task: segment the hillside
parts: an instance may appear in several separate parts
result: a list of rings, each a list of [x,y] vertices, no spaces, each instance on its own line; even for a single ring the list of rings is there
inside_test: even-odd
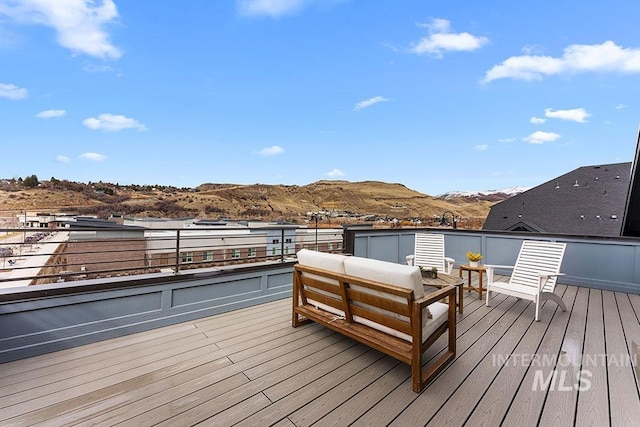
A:
[[[19,182],[5,180],[0,187],[0,201],[3,211],[74,211],[106,218],[113,214],[130,216],[169,217],[193,217],[213,219],[225,218],[242,219],[285,220],[293,222],[303,222],[308,220],[308,213],[321,211],[336,217],[338,222],[353,222],[383,218],[403,220],[420,219],[427,222],[449,210],[462,220],[472,220],[469,228],[476,228],[484,221],[494,198],[490,201],[478,198],[462,197],[435,198],[410,189],[401,184],[372,181],[359,182],[337,181],[320,181],[303,186],[291,185],[275,185],[203,184],[194,189],[186,188],[142,186],[123,186],[101,182],[85,184],[66,181],[43,181],[30,188]]]

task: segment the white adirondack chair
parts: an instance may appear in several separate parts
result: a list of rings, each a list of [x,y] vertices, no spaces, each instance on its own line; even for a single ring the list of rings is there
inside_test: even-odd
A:
[[[424,233],[416,233],[415,240],[414,254],[406,257],[407,264],[410,265],[425,267],[436,267],[439,273],[451,274],[455,260],[445,256],[445,252],[444,235],[440,234]]]
[[[538,241],[523,241],[515,266],[485,265],[487,276],[487,283],[486,306],[490,306],[492,291],[532,301],[536,304],[535,320],[539,322],[539,311],[544,300],[551,300],[556,302],[562,310],[566,312],[566,306],[560,297],[554,293],[557,277],[564,275],[559,272],[566,247],[565,243]],[[513,269],[509,282],[494,282],[494,272],[496,268],[503,269]]]

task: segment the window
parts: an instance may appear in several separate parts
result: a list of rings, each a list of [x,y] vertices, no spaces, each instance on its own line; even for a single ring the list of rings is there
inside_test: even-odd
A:
[[[239,259],[240,257],[240,249],[233,249],[232,252],[232,259]]]
[[[257,256],[257,249],[255,248],[249,248],[248,251],[248,258],[253,258]]]
[[[182,255],[182,263],[192,263],[193,261],[193,253],[191,252],[184,252]]]
[[[203,262],[212,262],[213,260],[213,251],[205,251],[203,254]]]
[[[273,253],[271,254],[275,256],[280,254],[280,249],[276,247],[274,247],[271,252]]]
[[[329,242],[328,245],[328,251],[332,252],[334,249],[334,244],[333,242]]]

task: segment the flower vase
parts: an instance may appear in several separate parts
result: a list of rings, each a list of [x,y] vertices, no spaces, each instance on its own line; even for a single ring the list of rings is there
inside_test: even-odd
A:
[[[477,261],[469,261],[470,268],[471,267],[477,267],[479,266],[479,262]]]

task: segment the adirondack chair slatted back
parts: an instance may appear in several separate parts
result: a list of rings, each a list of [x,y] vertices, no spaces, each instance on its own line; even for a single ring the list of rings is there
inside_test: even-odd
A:
[[[539,273],[555,274],[559,273],[566,246],[566,243],[537,241],[524,241],[521,248],[509,283],[530,286],[538,288],[539,282]],[[543,287],[543,292],[553,292],[558,277],[549,277]]]
[[[439,273],[446,273],[444,247],[444,235],[440,234],[436,234],[416,233],[415,238],[414,265],[425,267],[436,267]]]

